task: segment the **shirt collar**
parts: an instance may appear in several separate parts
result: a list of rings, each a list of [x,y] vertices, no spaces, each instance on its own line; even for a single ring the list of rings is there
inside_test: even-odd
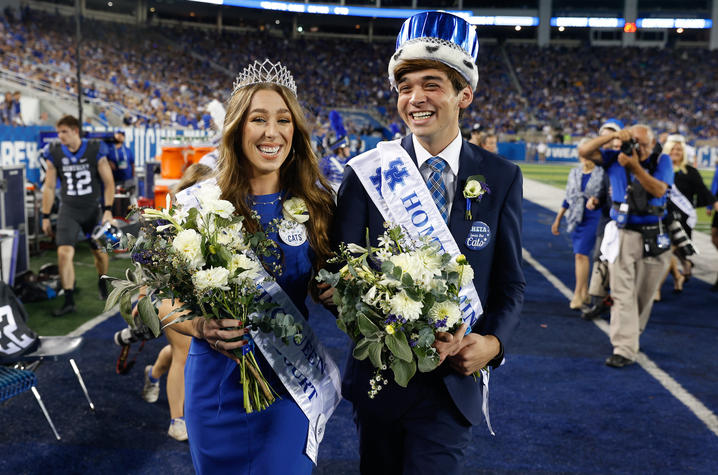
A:
[[[437,155],[446,161],[455,177],[458,176],[459,160],[463,139],[460,131],[459,131],[453,141],[443,150]],[[420,144],[415,135],[412,134],[412,140],[417,160],[417,165],[419,169],[429,158],[434,157]]]

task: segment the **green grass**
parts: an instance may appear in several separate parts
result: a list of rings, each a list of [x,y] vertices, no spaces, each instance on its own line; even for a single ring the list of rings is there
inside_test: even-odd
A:
[[[103,312],[105,302],[99,298],[97,279],[97,272],[94,265],[94,260],[87,242],[81,242],[76,247],[75,260],[76,288],[80,290],[75,292],[76,311],[61,317],[55,317],[51,315],[52,310],[60,307],[64,302],[64,297],[60,297],[46,301],[24,304],[29,316],[28,326],[41,335],[64,335]],[[57,255],[55,250],[49,250],[30,259],[30,268],[36,273],[42,265],[48,263],[57,263]],[[126,269],[130,264],[130,259],[119,259],[110,257],[108,276],[123,277]]]
[[[565,188],[569,171],[576,165],[556,164],[529,164],[517,162],[521,169],[524,177],[554,186],[562,190],[566,189]],[[704,232],[710,232],[711,217],[706,214],[705,208],[697,209],[697,216],[698,220],[695,229]],[[705,184],[709,189],[712,182],[713,174],[713,170],[699,170]]]

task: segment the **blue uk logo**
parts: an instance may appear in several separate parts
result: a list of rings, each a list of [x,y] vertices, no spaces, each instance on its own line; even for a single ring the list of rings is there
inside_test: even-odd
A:
[[[404,166],[402,166],[402,159],[397,159],[389,163],[389,167],[384,173],[384,178],[393,192],[397,184],[404,184],[404,178],[408,176],[408,172]]]
[[[381,168],[377,167],[374,175],[370,176],[370,179],[372,183],[375,187],[378,192],[381,193]]]

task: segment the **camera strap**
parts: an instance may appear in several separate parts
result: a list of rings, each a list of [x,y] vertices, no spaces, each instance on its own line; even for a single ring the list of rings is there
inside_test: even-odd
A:
[[[122,345],[121,351],[116,363],[116,374],[127,374],[134,365],[136,361],[138,355],[142,350],[145,344],[144,339],[141,343],[139,348],[132,359],[133,360],[128,361],[130,352],[131,345]]]

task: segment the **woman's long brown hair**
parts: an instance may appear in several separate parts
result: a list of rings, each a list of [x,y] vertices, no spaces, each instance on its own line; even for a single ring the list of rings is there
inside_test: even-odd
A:
[[[241,215],[245,216],[245,227],[251,232],[258,231],[260,224],[252,218],[248,198],[251,194],[249,179],[250,164],[242,150],[242,134],[253,95],[259,90],[271,90],[277,92],[282,98],[290,111],[294,128],[292,140],[292,149],[280,169],[280,189],[284,196],[302,198],[307,206],[310,218],[307,223],[310,244],[317,256],[314,269],[321,268],[331,254],[329,231],[335,206],[332,189],[319,170],[319,162],[311,147],[310,137],[301,107],[293,93],[281,86],[271,83],[260,83],[242,88],[235,92],[228,102],[219,154],[217,173],[217,181],[222,193],[222,197],[232,203]]]

